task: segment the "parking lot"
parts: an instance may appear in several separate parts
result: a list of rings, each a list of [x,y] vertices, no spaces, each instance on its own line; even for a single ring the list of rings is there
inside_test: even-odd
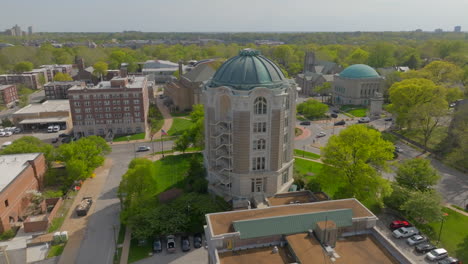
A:
[[[191,245],[190,251],[184,252],[181,249],[181,237],[176,235],[176,253],[168,253],[166,247],[166,242],[164,239],[162,242],[163,247],[163,251],[159,253],[156,253],[152,256],[133,263],[138,264],[161,264],[165,263],[180,264],[184,264],[195,263],[199,264],[208,263],[208,254],[207,250],[203,247],[196,249],[193,246],[193,236],[189,237]]]
[[[387,214],[383,215],[379,215],[379,220],[377,223],[377,227],[380,231],[386,235],[388,239],[392,241],[397,248],[401,251],[414,263],[437,263],[436,261],[432,262],[426,259],[424,254],[419,253],[415,251],[415,246],[409,246],[406,242],[407,238],[403,238],[397,239],[392,236],[392,231],[389,227],[390,223],[395,220],[402,220],[394,216]],[[424,236],[424,234],[420,234]]]

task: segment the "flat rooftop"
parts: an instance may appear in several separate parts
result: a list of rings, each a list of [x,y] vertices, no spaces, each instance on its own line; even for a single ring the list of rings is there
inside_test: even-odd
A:
[[[247,263],[264,264],[274,264],[293,263],[294,259],[289,257],[289,252],[284,248],[278,247],[278,253],[272,253],[273,247],[266,247],[262,248],[250,249],[238,251],[234,252],[236,253],[231,252],[219,253],[220,263],[223,264],[243,264]]]
[[[41,153],[29,153],[27,154],[20,154],[4,155],[0,155],[0,192],[4,190],[24,169],[31,165],[26,162],[29,160],[35,160]]]
[[[44,85],[44,86],[48,86],[63,85],[72,85],[72,86],[76,85],[80,86],[85,84],[85,82],[81,81],[51,81],[53,82],[49,82],[45,84]]]
[[[302,264],[337,264],[360,263],[398,264],[399,262],[370,235],[360,235],[338,240],[334,249],[335,253],[340,256],[333,261],[331,260],[315,237],[310,237],[304,233],[287,236],[286,238],[295,255]]]
[[[10,87],[15,85],[13,84],[9,84],[11,85],[0,85],[0,91]]]
[[[42,103],[34,104],[30,104],[21,109],[14,113],[14,115],[19,114],[36,114],[46,112],[69,112],[70,110],[69,100],[49,100]]]
[[[208,214],[210,225],[213,231],[213,235],[218,235],[235,232],[232,223],[236,221],[243,220],[266,218],[281,216],[301,214],[318,212],[322,212],[349,208],[352,210],[353,218],[368,217],[376,217],[368,209],[355,199],[351,198],[352,199],[332,200],[312,203],[298,204],[291,204],[258,209],[244,210],[218,213]]]
[[[293,192],[277,194],[275,196],[268,198],[269,204],[271,206],[275,206],[291,204],[298,203],[307,203],[316,201],[316,200],[311,192],[307,191],[300,191],[298,192]]]
[[[110,89],[114,89],[116,88],[120,89],[122,87],[112,87],[111,85],[111,81],[103,81],[96,84],[98,85],[92,86],[76,86],[72,87],[67,91],[74,91],[87,89],[88,90]],[[128,78],[129,80],[127,86],[126,84],[126,88],[142,88],[147,77],[143,76],[129,76]],[[111,80],[123,80],[127,78],[125,78],[114,78]]]

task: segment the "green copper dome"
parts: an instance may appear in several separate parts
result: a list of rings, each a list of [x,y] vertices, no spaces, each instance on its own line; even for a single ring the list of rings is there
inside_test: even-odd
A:
[[[272,88],[277,88],[284,84],[287,80],[278,66],[270,60],[261,55],[259,51],[251,49],[245,49],[239,52],[239,55],[232,58],[223,63],[214,75],[211,81],[210,87],[225,86],[229,86],[241,90],[249,90],[257,86]]]
[[[376,78],[380,77],[378,73],[371,67],[367,65],[361,64],[355,64],[348,67],[342,71],[339,75],[341,77],[352,79],[372,78]]]

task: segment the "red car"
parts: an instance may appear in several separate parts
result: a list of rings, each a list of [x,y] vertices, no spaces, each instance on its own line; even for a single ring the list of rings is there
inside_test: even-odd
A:
[[[390,225],[390,229],[393,230],[403,227],[410,227],[412,226],[409,222],[400,220],[395,220],[397,221],[393,221]]]

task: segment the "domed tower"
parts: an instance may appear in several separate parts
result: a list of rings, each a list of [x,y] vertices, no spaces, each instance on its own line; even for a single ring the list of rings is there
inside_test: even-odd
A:
[[[348,67],[339,74],[335,76],[333,87],[333,103],[339,105],[369,105],[372,99],[377,95],[382,93],[384,79],[370,66],[362,64],[356,64]]]
[[[293,180],[293,146],[295,115],[296,85],[293,80],[286,79],[279,67],[270,60],[261,55],[259,51],[248,49],[241,50],[239,55],[228,60],[219,68],[211,80],[206,83],[203,89],[203,102],[205,110],[205,150],[204,157],[207,170],[210,190],[226,197],[238,198],[242,197],[249,198],[259,194],[270,196],[280,192],[287,191]]]

